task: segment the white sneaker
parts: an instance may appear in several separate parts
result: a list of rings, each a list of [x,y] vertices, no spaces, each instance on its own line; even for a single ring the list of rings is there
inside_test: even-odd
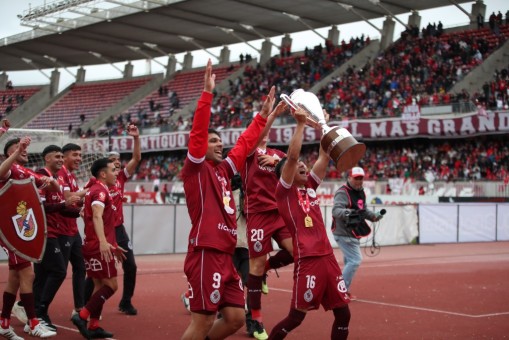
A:
[[[20,302],[22,301],[16,301],[14,305],[13,304],[12,312],[14,315],[21,323],[26,324],[28,320],[24,307],[20,305]]]
[[[46,338],[56,336],[57,333],[46,328],[41,324],[40,323],[33,328],[35,329],[31,329],[29,325],[25,324],[24,328],[24,332],[29,334],[30,335],[35,337]]]
[[[5,329],[1,327],[0,328],[0,336],[10,340],[25,340],[21,337],[20,337],[16,334],[11,326],[8,327],[10,328]]]
[[[190,309],[189,298],[185,296],[185,293],[181,294],[181,299],[183,303],[185,308],[186,308],[186,310],[190,312]]]

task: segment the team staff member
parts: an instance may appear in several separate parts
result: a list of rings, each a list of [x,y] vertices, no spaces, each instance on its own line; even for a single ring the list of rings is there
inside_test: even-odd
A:
[[[212,74],[212,65],[210,59],[206,67],[203,92],[198,102],[190,134],[187,157],[181,172],[189,215],[191,219],[192,226],[189,236],[188,251],[184,265],[184,271],[187,277],[190,291],[189,297],[191,314],[191,322],[181,339],[223,339],[237,331],[244,323],[244,299],[242,284],[233,264],[232,258],[236,245],[236,216],[235,205],[232,195],[230,180],[243,166],[248,153],[255,147],[260,134],[265,125],[274,100],[274,86],[272,89],[261,111],[240,137],[226,159],[222,158],[223,146],[220,136],[216,131],[208,129],[211,115],[211,105],[216,76]],[[217,311],[221,311],[222,319],[214,320]]]
[[[114,335],[99,326],[99,319],[101,315],[104,303],[111,297],[118,288],[116,266],[116,259],[121,260],[125,258],[123,249],[117,245],[115,235],[115,207],[108,188],[116,184],[117,174],[113,162],[103,157],[92,164],[91,171],[96,180],[85,196],[84,209],[85,237],[83,248],[87,276],[93,279],[94,285],[94,292],[84,308],[82,308],[78,314],[74,314],[71,319],[85,339],[96,338],[108,338]],[[88,317],[90,321],[87,328]]]
[[[349,331],[350,312],[348,305],[349,301],[345,285],[340,268],[336,260],[328,238],[316,192],[317,188],[325,176],[330,159],[321,147],[318,158],[309,174],[306,165],[299,159],[306,119],[305,109],[300,108],[294,113],[297,124],[287,152],[287,157],[280,161],[276,169],[276,173],[280,179],[276,189],[276,200],[278,204],[278,209],[293,237],[294,257],[294,283],[290,311],[287,317],[278,323],[270,333],[269,339],[283,339],[294,329],[301,324],[309,310],[317,309],[322,305],[326,311],[332,309],[334,314],[334,320],[331,331],[331,339],[347,339]]]
[[[64,217],[63,220],[61,232],[58,238],[65,262],[67,268],[69,262],[71,262],[72,270],[72,281],[74,304],[73,314],[77,313],[85,304],[84,298],[85,284],[85,269],[82,251],[82,239],[78,230],[76,218]],[[64,163],[58,174],[58,179],[63,188],[64,196],[66,199],[71,196],[78,195],[81,199],[85,196],[86,190],[79,189],[74,171],[79,169],[82,159],[81,147],[73,143],[68,143],[61,148],[64,155]],[[77,206],[82,206],[82,202]]]
[[[138,311],[132,304],[132,300],[136,283],[137,266],[135,260],[132,244],[124,226],[123,206],[125,182],[134,174],[138,165],[141,160],[141,149],[138,128],[133,124],[129,124],[127,128],[127,134],[133,137],[133,152],[132,157],[125,167],[121,169],[120,154],[117,152],[109,152],[106,157],[113,162],[115,169],[118,173],[115,185],[109,187],[111,197],[116,208],[115,213],[116,217],[115,222],[115,229],[116,239],[119,246],[127,251],[125,254],[126,258],[122,263],[122,267],[124,272],[123,283],[123,293],[118,307],[120,311],[128,315],[136,315]],[[87,278],[87,300],[91,293],[93,285],[91,281]],[[92,184],[95,180],[91,179],[86,187]]]
[[[16,254],[8,250],[0,240],[0,245],[7,252],[9,267],[9,272],[3,298],[2,311],[0,317],[0,335],[9,339],[21,340],[22,338],[16,335],[10,324],[10,315],[16,299],[16,295],[18,290],[20,291],[20,298],[26,312],[27,318],[27,323],[24,327],[24,331],[32,336],[44,338],[55,336],[56,332],[49,330],[40,323],[36,317],[33,290],[34,273],[30,262],[17,256]],[[0,188],[4,186],[9,179],[25,179],[34,177],[36,186],[40,189],[46,187],[50,190],[57,191],[59,188],[57,181],[50,177],[39,175],[24,167],[28,160],[28,154],[27,149],[30,143],[30,137],[25,137],[20,139],[16,138],[8,141],[4,148],[4,154],[6,159],[0,166]]]
[[[36,314],[39,320],[49,329],[56,331],[57,329],[52,323],[48,313],[49,307],[66,276],[67,271],[65,262],[58,239],[62,222],[63,216],[79,218],[79,208],[73,208],[81,199],[76,195],[72,195],[65,199],[61,190],[55,191],[50,191],[43,188],[40,193],[46,215],[47,235],[47,239],[45,252],[41,262],[34,264],[35,277],[33,287],[35,300]],[[45,167],[38,170],[37,173],[50,178],[56,178],[58,172],[63,164],[63,156],[62,149],[56,145],[50,145],[43,149],[42,155],[45,162]]]
[[[354,167],[348,171],[347,183],[340,187],[335,194],[332,214],[335,222],[335,228],[333,231],[333,235],[337,243],[343,254],[344,261],[343,276],[348,290],[348,294],[353,301],[357,298],[351,294],[350,288],[353,278],[362,261],[362,255],[360,247],[360,240],[356,238],[347,224],[347,215],[353,211],[362,210],[364,211],[363,217],[373,222],[378,221],[382,218],[382,215],[366,209],[366,198],[363,187],[364,171],[361,167]]]

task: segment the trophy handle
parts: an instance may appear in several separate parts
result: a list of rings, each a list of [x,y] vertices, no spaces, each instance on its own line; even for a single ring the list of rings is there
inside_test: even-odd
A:
[[[298,107],[292,100],[289,96],[285,94],[281,94],[280,97],[282,99],[294,110],[297,110],[298,108]]]

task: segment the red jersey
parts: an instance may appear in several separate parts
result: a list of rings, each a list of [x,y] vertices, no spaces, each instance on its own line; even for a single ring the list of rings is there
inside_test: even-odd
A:
[[[276,149],[266,148],[265,150],[257,148],[255,152],[247,158],[245,169],[241,172],[244,188],[246,194],[245,199],[245,213],[250,214],[273,210],[277,210],[277,204],[275,198],[275,188],[278,182],[278,179],[275,174],[275,166],[261,166],[258,161],[258,157],[265,154],[272,156],[278,159],[285,157],[285,153]]]
[[[35,172],[20,165],[15,163],[11,167],[7,175],[7,178],[3,180],[0,180],[0,188],[2,188],[8,181],[10,179],[20,180],[30,178],[35,178],[35,184],[37,188],[42,189],[46,186],[44,181],[41,179],[43,175],[38,174]]]
[[[84,209],[85,237],[83,247],[83,253],[90,254],[99,253],[99,241],[94,227],[92,205],[99,204],[104,208],[102,217],[106,239],[110,244],[116,247],[115,225],[114,225],[116,217],[115,208],[107,186],[100,182],[97,182],[91,186],[85,197]]]
[[[316,189],[322,181],[311,171],[304,188],[299,188],[295,185],[290,185],[280,180],[276,188],[276,198],[279,212],[285,222],[288,229],[292,235],[294,252],[294,259],[306,257],[327,255],[333,252],[332,247],[328,238],[317,196]],[[308,215],[311,219],[313,225],[307,227],[305,222]]]
[[[47,229],[47,238],[56,238],[61,232],[63,225],[65,217],[61,215],[58,210],[47,211],[45,206],[45,210]],[[61,188],[59,191],[40,190],[40,194],[41,198],[45,205],[51,205],[53,206],[61,204],[65,204],[65,199]],[[43,168],[38,171],[39,174],[50,177],[53,177],[51,173],[47,168]]]
[[[63,189],[64,194],[67,191],[74,192],[78,192],[79,189],[75,175],[71,172],[63,165],[57,174],[59,183]],[[78,230],[76,218],[63,217],[62,224],[63,227],[61,231],[61,235],[73,236],[77,234]]]
[[[192,251],[196,248],[210,248],[233,254],[236,246],[237,231],[236,220],[236,210],[229,179],[239,170],[243,168],[248,153],[254,148],[260,134],[267,120],[257,115],[246,131],[241,135],[226,159],[216,166],[204,159],[208,146],[208,126],[210,119],[210,105],[213,97],[211,93],[203,92],[197,106],[192,129],[190,133],[189,150],[181,173],[188,210],[192,225],[189,237],[188,251]]]
[[[123,224],[124,220],[123,213],[123,208],[124,188],[125,184],[130,176],[125,168],[118,173],[117,180],[115,185],[109,187],[110,195],[113,201],[113,203],[116,208],[115,212],[116,216],[116,220],[115,221],[114,226],[117,227]]]

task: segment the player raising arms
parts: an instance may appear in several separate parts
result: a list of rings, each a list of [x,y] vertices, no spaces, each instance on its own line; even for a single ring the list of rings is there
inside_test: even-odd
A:
[[[290,331],[299,326],[304,319],[308,310],[318,309],[321,303],[325,310],[333,309],[334,321],[331,332],[331,339],[347,339],[350,316],[346,286],[328,238],[316,192],[317,188],[325,176],[329,161],[328,156],[320,146],[319,157],[308,175],[306,165],[299,160],[306,120],[306,112],[300,107],[295,113],[297,124],[287,152],[287,157],[280,161],[276,168],[276,173],[280,179],[276,189],[276,198],[279,210],[293,238],[294,256],[294,284],[290,311],[287,317],[278,323],[270,333],[269,339],[284,339]]]
[[[10,315],[16,299],[16,295],[18,290],[20,291],[20,298],[26,312],[27,318],[27,323],[24,328],[25,332],[33,336],[44,338],[55,336],[56,332],[49,330],[40,323],[36,317],[33,290],[34,273],[30,262],[17,256],[14,252],[8,250],[0,241],[0,246],[2,246],[8,255],[9,271],[7,282],[3,296],[3,300],[2,311],[0,317],[0,335],[9,339],[13,339],[17,340],[22,339],[16,335],[10,325]],[[7,158],[0,166],[0,187],[3,187],[8,179],[25,179],[34,177],[36,186],[40,189],[47,187],[50,190],[55,191],[59,190],[59,186],[56,180],[50,177],[39,175],[24,167],[28,160],[28,154],[27,149],[30,143],[30,137],[10,139],[4,147],[4,154]]]
[[[233,265],[232,257],[236,246],[236,211],[231,188],[230,180],[244,165],[248,153],[253,150],[265,125],[274,101],[274,86],[271,90],[260,113],[242,134],[225,160],[222,156],[223,146],[220,136],[215,130],[208,130],[211,112],[212,92],[215,86],[215,77],[212,73],[212,65],[210,59],[206,67],[203,92],[198,102],[190,134],[189,149],[181,174],[183,181],[187,205],[192,225],[189,237],[188,250],[184,265],[184,271],[188,279],[191,322],[181,339],[223,339],[236,332],[244,323],[244,298],[241,281]],[[216,311],[221,311],[222,319],[215,320]]]

